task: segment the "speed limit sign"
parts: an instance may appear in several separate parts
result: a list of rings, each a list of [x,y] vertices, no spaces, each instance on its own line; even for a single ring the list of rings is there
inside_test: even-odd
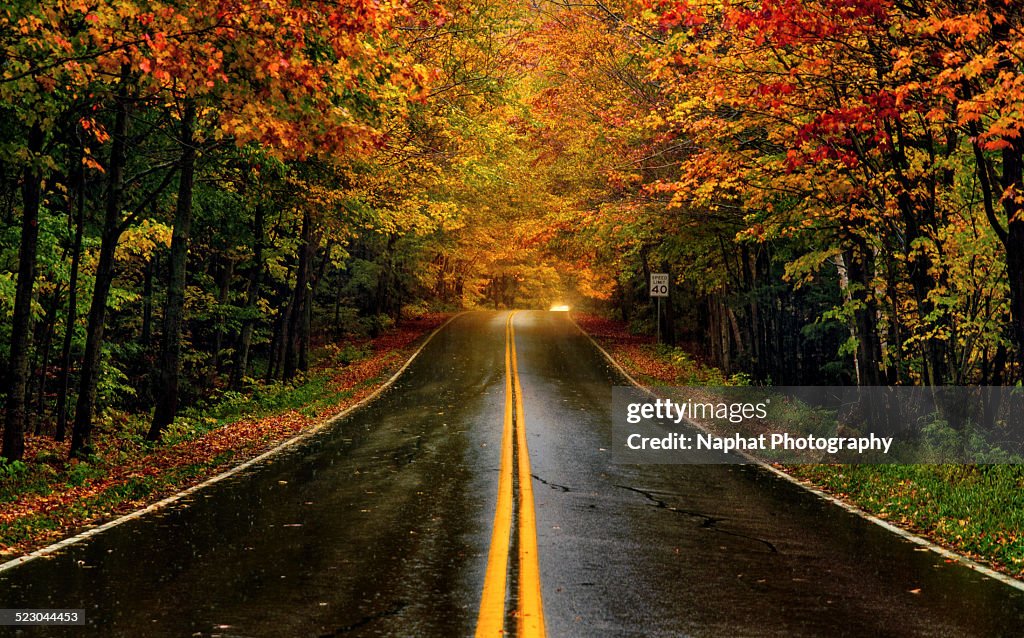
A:
[[[650,273],[650,297],[669,297],[669,273]]]

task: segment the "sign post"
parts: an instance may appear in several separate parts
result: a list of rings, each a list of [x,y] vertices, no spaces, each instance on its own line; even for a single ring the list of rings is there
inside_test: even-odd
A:
[[[657,298],[657,342],[661,343],[661,300],[669,296],[669,273],[650,273],[650,284],[649,291],[651,297]]]

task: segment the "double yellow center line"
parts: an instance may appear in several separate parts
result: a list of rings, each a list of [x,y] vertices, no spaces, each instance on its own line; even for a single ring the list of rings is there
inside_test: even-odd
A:
[[[535,509],[525,427],[522,393],[519,379],[513,320],[515,312],[511,312],[506,322],[505,337],[505,406],[497,503],[484,586],[476,631],[476,637],[491,637],[504,635],[509,582],[510,550],[515,539],[518,557],[516,609],[509,612],[515,619],[515,634],[520,638],[544,638],[546,634],[544,620],[538,557]],[[513,517],[517,520],[516,534],[513,538]]]

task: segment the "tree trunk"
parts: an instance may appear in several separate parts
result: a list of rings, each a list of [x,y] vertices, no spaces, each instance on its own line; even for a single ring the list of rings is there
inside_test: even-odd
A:
[[[1007,271],[1011,300],[1011,324],[1012,336],[1017,353],[1017,358],[1022,371],[1024,371],[1024,219],[1018,211],[1016,218],[1009,223],[1006,246]]]
[[[284,365],[285,351],[285,344],[289,338],[289,321],[295,301],[294,289],[290,285],[291,271],[291,266],[289,266],[285,278],[285,282],[288,287],[287,301],[285,307],[278,316],[275,322],[266,376],[266,381],[271,381],[281,376]]]
[[[1002,203],[1007,222],[1006,230],[1003,241],[1006,255],[1007,276],[1010,293],[1011,326],[1010,333],[1021,368],[1024,370],[1024,206],[1019,202],[1019,198],[1024,191],[1024,141],[1018,138],[1002,152],[1002,163],[1003,167],[1002,182],[1004,192],[1012,192],[1013,196],[1002,197]]]
[[[285,347],[283,377],[286,381],[292,379],[304,363],[302,353],[304,340],[308,343],[308,333],[304,330],[309,294],[309,280],[312,242],[311,235],[311,227],[312,223],[310,214],[307,210],[303,216],[301,231],[301,244],[299,250],[299,259],[293,296],[293,302],[290,306],[287,318],[288,328],[288,335],[284,342]]]
[[[247,312],[240,336],[236,363],[231,384],[234,389],[240,388],[241,381],[247,374],[250,348],[256,320],[255,316],[258,305],[259,295],[263,274],[264,213],[262,204],[257,204],[254,214],[253,232],[255,241],[254,250],[254,264],[250,277],[247,298]]]
[[[225,330],[225,323],[224,312],[228,304],[230,289],[230,285],[234,275],[234,261],[229,255],[222,269],[222,275],[218,295],[218,313],[214,337],[213,360],[211,367],[211,375],[209,380],[212,384],[220,372],[223,345]]]
[[[156,252],[147,260],[144,272],[143,291],[143,311],[141,332],[140,339],[141,344],[148,349],[152,341],[153,280],[157,265],[158,257]]]
[[[842,258],[848,280],[852,286],[845,291],[848,299],[857,302],[851,329],[857,341],[857,351],[854,355],[859,385],[874,386],[884,385],[881,367],[882,355],[880,341],[875,320],[877,313],[876,303],[869,293],[871,278],[868,247],[862,239],[854,239],[855,248],[845,253]],[[855,289],[855,293],[851,293],[851,288]]]
[[[38,377],[34,407],[29,416],[27,424],[31,425],[35,435],[40,435],[43,420],[44,406],[47,384],[47,373],[49,366],[50,355],[57,314],[61,299],[62,287],[58,286],[54,292],[52,301],[47,311],[42,328],[42,345],[37,351],[37,360],[34,367],[38,372]]]
[[[181,341],[186,281],[187,256],[192,215],[192,202],[196,154],[194,139],[194,129],[196,114],[194,102],[186,101],[182,118],[180,143],[182,148],[181,169],[170,253],[169,276],[166,307],[163,320],[163,344],[158,372],[159,378],[154,416],[146,439],[152,441],[159,441],[165,428],[173,422],[178,407],[181,360]]]
[[[730,328],[728,324],[727,309],[725,303],[719,299],[715,300],[715,310],[717,331],[719,340],[720,359],[720,364],[723,371],[727,374],[731,374],[732,370],[732,345],[730,341]],[[724,292],[721,293],[724,297]]]
[[[72,250],[72,257],[69,288],[68,309],[61,353],[61,368],[59,380],[56,414],[55,440],[62,441],[66,438],[67,416],[67,400],[70,384],[71,351],[77,314],[78,292],[78,281],[84,228],[85,176],[81,161],[76,169],[77,173],[75,228]]]
[[[116,113],[112,136],[111,154],[107,169],[107,189],[100,252],[95,277],[95,282],[88,320],[85,351],[83,357],[70,452],[72,456],[91,454],[90,442],[101,356],[107,301],[114,274],[115,251],[121,232],[121,208],[128,122],[128,99],[123,87],[115,105]]]
[[[19,255],[18,275],[13,313],[5,421],[3,437],[2,455],[9,460],[20,460],[24,454],[24,442],[29,354],[31,335],[31,306],[36,273],[36,263],[38,243],[38,218],[42,196],[42,177],[41,168],[35,164],[37,154],[42,150],[44,135],[38,123],[31,128],[28,138],[29,165],[24,169],[22,190],[23,200],[23,211]]]
[[[304,372],[308,371],[309,367],[309,354],[311,334],[312,306],[312,296],[308,291],[305,295],[306,299],[303,305],[301,314],[298,335],[298,369]]]
[[[1008,283],[1010,291],[1010,309],[1011,319],[1010,334],[1022,374],[1024,374],[1024,204],[1019,200],[1024,192],[1024,140],[1019,135],[1007,140],[1011,143],[1002,152],[1002,167],[1001,186],[1005,195],[1001,199],[1007,223],[1005,232],[1000,234],[1005,248]],[[1008,19],[992,24],[992,39],[1003,46],[996,70],[999,74],[1010,74],[1015,77],[1019,74],[1019,61],[1011,53],[1015,39],[1020,36],[1014,31]],[[990,0],[989,4],[998,10],[1001,3]],[[989,215],[990,222],[998,228],[998,223]],[[984,162],[978,167],[982,171],[988,169]]]
[[[670,346],[676,346],[676,334],[675,330],[676,316],[674,302],[675,296],[679,293],[675,285],[670,266],[667,262],[663,261],[660,265],[663,273],[669,273],[669,296],[663,299],[663,315],[661,319],[662,335],[662,342]]]

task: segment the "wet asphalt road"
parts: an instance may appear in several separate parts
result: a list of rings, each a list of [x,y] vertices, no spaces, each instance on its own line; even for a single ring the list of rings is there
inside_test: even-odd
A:
[[[504,325],[507,313],[463,314],[434,338],[398,381],[370,405],[268,462],[198,492],[178,506],[124,524],[52,556],[0,573],[0,608],[86,608],[88,627],[0,629],[0,635],[183,636],[467,636],[475,630],[496,502],[504,393]],[[521,312],[514,317],[535,499],[543,600],[548,636],[1024,636],[1024,594],[921,549],[754,466],[619,466],[611,463],[611,387],[626,384],[562,313]]]

